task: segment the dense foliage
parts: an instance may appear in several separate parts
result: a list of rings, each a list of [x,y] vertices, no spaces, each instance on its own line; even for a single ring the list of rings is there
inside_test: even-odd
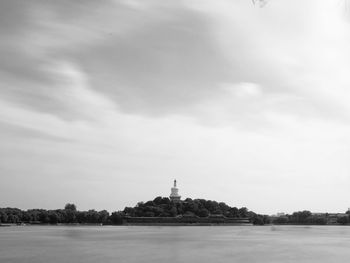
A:
[[[201,199],[193,199],[188,198],[183,201],[177,202],[172,202],[169,198],[165,197],[157,197],[152,201],[140,202],[134,207],[126,207],[123,212],[127,215],[131,216],[142,217],[174,217],[180,215],[194,215],[200,217],[206,217],[213,214],[218,214],[233,218],[245,218],[251,216],[251,212],[249,212],[247,208],[243,207],[242,208],[232,207],[229,206],[223,202],[218,202],[209,200]]]
[[[0,208],[0,223],[11,223],[15,224],[22,223],[29,223],[36,224],[34,223],[55,224],[61,223],[72,224],[76,223],[85,224],[100,224],[117,223],[121,220],[116,220],[115,212],[110,215],[108,211],[104,210],[100,211],[91,210],[87,211],[77,211],[74,204],[67,204],[65,209],[50,210],[38,209],[32,209],[24,211],[16,208]]]
[[[230,218],[249,218],[255,224],[261,225],[269,222],[268,216],[258,215],[244,207],[239,208],[235,207],[231,207],[223,202],[218,202],[210,200],[200,199],[193,199],[188,198],[183,201],[177,202],[173,202],[168,198],[159,196],[153,200],[145,202],[140,202],[134,207],[127,207],[122,211],[110,213],[105,210],[99,211],[92,210],[86,211],[78,211],[75,205],[70,203],[66,204],[64,209],[49,210],[39,209],[32,209],[24,211],[16,208],[0,208],[0,223],[26,223],[60,224],[58,223],[69,224],[123,224],[123,218],[128,216],[133,217],[172,217],[181,216],[206,217],[216,215],[221,215]]]
[[[123,220],[127,217],[195,217],[200,218],[216,216],[223,216],[229,218],[249,218],[250,222],[256,225],[262,225],[271,223],[276,224],[310,224],[314,225],[337,224],[350,224],[349,211],[345,214],[330,214],[326,213],[320,214],[313,214],[307,210],[295,212],[289,215],[285,215],[276,217],[272,217],[265,215],[260,215],[253,212],[244,207],[239,208],[235,207],[231,207],[223,202],[201,199],[192,199],[188,198],[183,201],[177,202],[172,202],[168,197],[157,197],[153,200],[145,202],[140,202],[134,207],[125,207],[123,211],[112,212],[111,215],[107,210],[97,211],[93,210],[83,211],[78,211],[75,205],[70,203],[66,204],[64,209],[49,210],[41,209],[30,209],[25,211],[17,208],[0,208],[0,224],[19,224],[23,223],[40,224],[123,224]]]
[[[249,218],[252,222],[254,224],[262,225],[270,222],[269,217],[265,215],[258,215],[244,207],[239,208],[230,206],[223,202],[201,199],[194,199],[188,198],[183,201],[177,202],[173,202],[168,198],[159,196],[153,200],[145,202],[140,202],[134,207],[126,207],[123,212],[126,216],[139,217],[167,217],[186,216],[207,217],[213,215],[221,215],[230,218]]]
[[[349,215],[347,214],[333,214],[325,213],[317,214],[313,214],[309,211],[306,210],[302,211],[294,212],[293,214],[289,215],[280,216],[272,220],[272,223],[277,224],[308,224],[315,225],[336,224],[347,224],[350,222],[349,219]]]

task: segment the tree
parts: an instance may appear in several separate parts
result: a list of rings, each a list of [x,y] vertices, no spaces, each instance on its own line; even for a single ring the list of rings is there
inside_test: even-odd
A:
[[[263,215],[264,224],[270,224],[271,223],[271,219],[270,216],[266,215]]]
[[[89,210],[87,213],[87,223],[94,223],[92,224],[98,223],[99,217],[99,216],[98,212],[92,209],[93,210]]]
[[[148,201],[143,205],[146,206],[155,206],[155,205],[153,201]]]
[[[49,223],[52,224],[57,224],[59,222],[59,218],[58,214],[54,211],[50,211],[49,216]]]
[[[228,217],[232,218],[236,218],[239,217],[239,211],[237,207],[233,207],[229,209]]]
[[[275,218],[273,221],[273,223],[278,224],[285,224],[289,222],[289,220],[287,216],[282,216]]]
[[[228,212],[230,208],[226,203],[222,202],[219,203],[220,210],[221,210],[223,215],[225,215],[225,216],[229,214],[229,212]]]
[[[340,224],[345,225],[349,223],[349,217],[347,216],[341,216],[343,217],[339,217],[337,220],[337,223]]]
[[[238,210],[239,217],[246,218],[244,217],[248,217],[248,209],[245,207],[243,207]]]
[[[116,225],[121,225],[123,222],[123,213],[121,212],[113,212],[110,217],[111,222]]]
[[[50,219],[49,218],[48,212],[46,210],[42,210],[40,214],[39,218],[41,222],[46,224],[49,223]]]
[[[170,200],[168,197],[163,197],[161,202],[162,204],[169,205],[171,201]]]
[[[8,221],[7,222],[8,218],[8,217],[6,213],[4,212],[0,212],[0,221],[3,223],[7,223]]]
[[[77,213],[77,219],[78,223],[86,223],[87,221],[87,213],[89,213],[85,211],[81,211]]]
[[[27,210],[28,215],[29,219],[28,221],[38,221],[40,220],[39,216],[40,218],[40,211],[36,209],[30,209],[32,210]]]
[[[308,218],[312,216],[312,213],[309,211],[306,210],[302,211],[294,212],[291,217],[291,222],[296,223],[307,223],[309,219]]]
[[[200,217],[208,217],[209,215],[209,211],[205,208],[201,208],[198,213],[197,215]]]
[[[109,212],[105,210],[103,210],[99,212],[99,223],[106,224],[108,220],[109,216]]]
[[[135,216],[135,208],[129,207],[125,207],[124,209],[124,213],[129,216]]]
[[[162,199],[164,199],[160,196],[156,197],[153,201],[153,202],[155,205],[159,205],[162,204]]]
[[[66,223],[77,223],[77,211],[72,209],[66,209]]]
[[[263,216],[259,215],[255,215],[252,220],[252,223],[255,225],[263,225],[265,224]]]
[[[177,210],[175,206],[173,206],[170,210],[170,215],[173,217],[177,216],[178,212],[177,214]]]
[[[73,204],[70,203],[68,203],[66,204],[64,209],[66,210],[77,211],[76,205],[72,203]]]
[[[28,211],[24,212],[22,214],[22,221],[27,222],[31,221],[31,218],[29,213],[28,212]]]

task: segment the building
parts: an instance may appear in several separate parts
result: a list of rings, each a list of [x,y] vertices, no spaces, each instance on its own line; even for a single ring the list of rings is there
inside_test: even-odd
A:
[[[178,193],[177,182],[175,178],[174,182],[174,186],[171,189],[170,200],[174,202],[177,202],[181,200],[181,196]]]

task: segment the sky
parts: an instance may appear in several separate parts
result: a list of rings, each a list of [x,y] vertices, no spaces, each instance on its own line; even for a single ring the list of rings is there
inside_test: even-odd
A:
[[[229,206],[245,207],[257,213],[271,214],[304,210],[315,212],[344,212],[349,208],[350,158],[350,15],[347,1],[317,0],[302,1],[270,0],[263,5],[247,0],[187,0],[181,1],[159,0],[105,0],[99,1],[3,0],[0,4],[0,207],[57,209],[69,202],[76,204],[79,210],[95,209],[113,211],[161,196],[169,196],[173,182],[176,178],[182,198],[202,198],[226,202]]]

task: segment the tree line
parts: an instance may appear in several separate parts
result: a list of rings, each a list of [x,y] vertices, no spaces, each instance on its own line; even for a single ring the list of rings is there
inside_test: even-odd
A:
[[[307,210],[303,210],[305,211],[298,211],[293,213],[289,215],[289,214],[272,219],[272,223],[277,224],[306,224],[317,225],[336,224],[340,224],[344,225],[350,223],[349,215],[349,211],[348,211],[344,214],[330,214],[326,213],[318,214],[313,214],[309,211]]]
[[[206,217],[212,214],[220,214],[229,217],[240,218],[244,218],[249,217],[250,214],[247,208],[243,207],[242,208],[232,207],[229,206],[223,202],[218,202],[210,200],[200,199],[193,199],[188,198],[183,201],[176,202],[172,202],[169,198],[159,196],[153,200],[145,202],[140,202],[134,207],[126,207],[123,211],[126,215],[140,217],[174,217],[180,215],[194,215],[200,217]]]
[[[260,215],[248,210],[246,207],[236,208],[238,207],[232,207],[223,202],[219,202],[211,200],[201,199],[194,199],[188,198],[183,201],[175,202],[171,201],[169,198],[160,196],[152,200],[145,202],[140,202],[134,207],[126,207],[123,211],[124,216],[139,217],[174,217],[178,216],[195,217],[207,217],[213,215],[221,215],[230,218],[249,218],[253,224],[264,224],[269,223],[269,217],[265,215]]]
[[[230,206],[223,202],[201,199],[194,199],[188,198],[183,201],[175,202],[171,201],[168,197],[163,197],[159,196],[152,200],[145,202],[139,202],[135,207],[125,207],[123,211],[118,211],[111,213],[105,210],[99,211],[92,210],[84,211],[78,211],[75,205],[69,203],[62,209],[51,210],[39,209],[31,209],[24,211],[17,208],[0,208],[0,223],[4,223],[21,224],[21,223],[42,224],[122,224],[124,217],[175,217],[179,216],[194,217],[207,217],[213,215],[221,215],[230,218],[249,218],[252,223],[261,225],[270,222],[268,216],[264,215],[259,215],[249,210],[245,207],[238,208]]]
[[[38,224],[82,224],[121,224],[122,220],[121,212],[113,212],[111,215],[107,210],[97,211],[93,210],[83,211],[77,211],[75,204],[66,204],[64,209],[49,210],[41,209],[31,209],[24,211],[17,208],[0,208],[0,223],[15,224],[25,223]]]

